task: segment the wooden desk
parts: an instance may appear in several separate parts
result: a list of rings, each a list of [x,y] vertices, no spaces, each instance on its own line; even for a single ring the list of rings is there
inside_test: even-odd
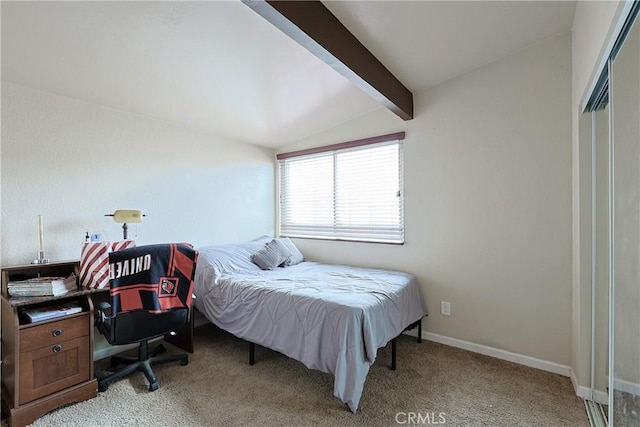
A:
[[[1,277],[2,355],[2,401],[12,426],[25,426],[50,411],[64,405],[89,399],[97,396],[97,381],[94,376],[93,355],[94,331],[94,300],[109,300],[109,289],[90,289],[80,288],[57,297],[17,297],[8,295],[7,286],[8,281],[40,276],[67,276],[73,273],[79,275],[79,261],[67,261],[47,264],[15,266],[2,268]],[[82,308],[83,312],[41,322],[29,323],[21,312],[23,308],[55,305],[76,301]],[[186,325],[175,335],[166,335],[165,340],[189,352],[193,352],[193,316],[190,316],[190,324]]]

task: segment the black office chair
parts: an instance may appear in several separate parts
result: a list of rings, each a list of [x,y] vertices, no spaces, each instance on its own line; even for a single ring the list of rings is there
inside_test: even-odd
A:
[[[134,247],[109,254],[110,280],[110,304],[102,301],[96,310],[96,327],[111,345],[120,345],[138,342],[138,357],[112,356],[110,366],[115,367],[122,363],[128,365],[121,370],[98,380],[98,391],[106,391],[110,383],[137,370],[143,371],[149,383],[149,390],[154,392],[158,387],[157,380],[151,368],[152,365],[180,360],[182,366],[188,364],[188,354],[183,354],[160,357],[155,356],[166,351],[161,344],[150,354],[148,341],[177,330],[189,321],[193,290],[193,282],[198,254],[190,245],[172,243]]]

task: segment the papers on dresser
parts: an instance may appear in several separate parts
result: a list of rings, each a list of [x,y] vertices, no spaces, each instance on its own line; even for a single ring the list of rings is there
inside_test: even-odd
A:
[[[77,277],[73,274],[67,277],[40,277],[17,281],[10,281],[6,284],[9,295],[18,297],[31,296],[58,296],[63,295],[72,290],[77,289]]]
[[[81,312],[82,308],[79,304],[73,302],[52,306],[47,306],[36,308],[24,309],[23,313],[31,323],[42,321],[65,316]]]

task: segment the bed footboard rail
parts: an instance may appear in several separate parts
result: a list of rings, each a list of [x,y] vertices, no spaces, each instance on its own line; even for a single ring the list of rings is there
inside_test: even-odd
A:
[[[411,330],[417,327],[418,328],[417,339],[417,343],[422,343],[422,317],[420,319],[412,323],[406,327],[402,332]],[[397,370],[397,336],[391,340],[392,348],[392,355],[391,370]],[[255,363],[255,343],[249,341],[249,365],[253,366]]]

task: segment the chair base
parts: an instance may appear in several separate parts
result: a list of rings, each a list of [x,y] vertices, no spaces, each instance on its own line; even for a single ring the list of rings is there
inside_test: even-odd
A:
[[[111,366],[115,367],[122,363],[128,365],[120,370],[98,380],[98,391],[103,392],[107,390],[110,383],[135,371],[142,371],[146,377],[149,383],[149,391],[155,391],[158,387],[158,383],[151,366],[169,362],[180,361],[182,365],[188,365],[188,354],[182,354],[156,357],[156,355],[167,351],[162,344],[156,347],[150,355],[148,341],[141,341],[138,348],[138,357],[133,357],[113,356],[111,359]]]

